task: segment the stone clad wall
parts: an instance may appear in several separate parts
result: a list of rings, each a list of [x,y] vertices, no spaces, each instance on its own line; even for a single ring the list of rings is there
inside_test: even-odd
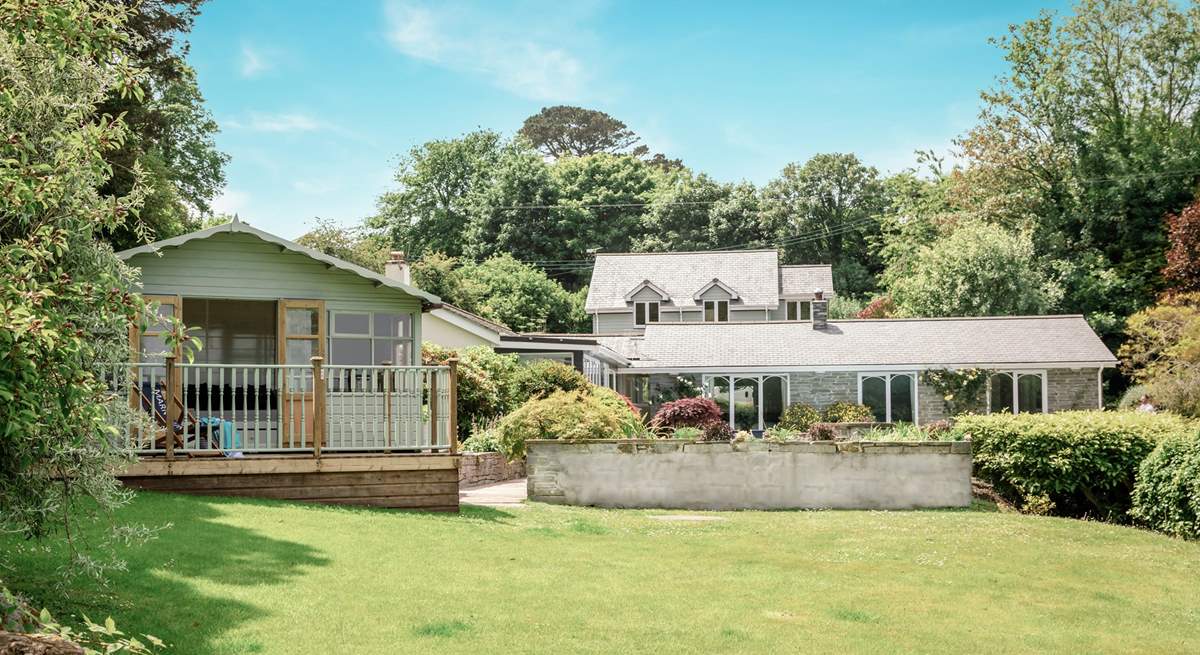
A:
[[[823,409],[832,403],[840,401],[854,403],[858,402],[857,372],[802,372],[790,374],[790,399],[792,404],[809,404],[819,409]]]
[[[510,462],[501,453],[489,452],[478,453],[466,452],[461,455],[459,470],[459,485],[464,486],[470,486],[488,484],[521,478],[525,476],[525,461],[519,460]]]
[[[1100,408],[1100,402],[1098,384],[1098,369],[1094,368],[1084,369],[1052,369],[1048,371],[1047,387],[1048,399],[1047,405],[1050,412],[1072,410],[1092,410]]]
[[[831,508],[836,509],[903,509],[969,506],[971,499],[971,455],[969,442],[915,442],[911,443],[817,442],[774,444],[758,441],[737,444],[650,440],[641,441],[609,440],[588,442],[528,441],[528,491],[531,501],[607,507],[705,509],[711,510]]]

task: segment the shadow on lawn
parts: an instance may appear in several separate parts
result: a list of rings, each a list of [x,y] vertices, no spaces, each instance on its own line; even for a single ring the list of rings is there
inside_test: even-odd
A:
[[[252,530],[219,522],[223,506],[236,506],[239,501],[198,499],[164,494],[145,494],[121,515],[121,522],[161,525],[169,521],[173,527],[159,531],[156,540],[121,551],[128,570],[113,573],[105,590],[79,581],[66,592],[74,601],[64,608],[69,614],[86,613],[95,618],[111,614],[126,633],[151,633],[168,643],[172,654],[254,653],[263,651],[267,645],[250,640],[233,643],[220,637],[243,623],[265,616],[266,612],[256,606],[199,590],[195,581],[233,586],[280,586],[311,568],[328,564],[330,560],[315,549],[304,544],[267,537]],[[51,601],[45,597],[46,561],[30,562],[13,586],[37,601]]]

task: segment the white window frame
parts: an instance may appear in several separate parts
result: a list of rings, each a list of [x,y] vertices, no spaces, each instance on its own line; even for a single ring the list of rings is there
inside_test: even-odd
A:
[[[784,319],[788,321],[811,321],[811,301],[791,300],[785,302],[785,310]],[[802,305],[808,307],[808,318],[803,317],[805,312],[801,311]],[[795,318],[791,318],[794,314]]]
[[[730,314],[729,300],[723,299],[714,299],[712,300],[704,300],[702,308],[702,322],[729,322]],[[712,305],[713,311],[713,320],[709,321],[707,317],[710,303]],[[720,308],[723,304],[725,308],[725,320],[720,320]]]
[[[412,366],[415,358],[419,356],[415,350],[415,335],[417,319],[412,312],[394,311],[350,310],[329,310],[326,352],[332,356],[333,339],[361,339],[371,342],[371,359],[374,359],[375,339],[384,340],[406,342],[408,347],[410,361],[404,362],[392,362],[396,366]],[[378,336],[374,334],[375,318],[376,314],[401,315],[409,316],[409,336],[405,337]],[[368,327],[367,334],[336,332],[336,316],[346,314],[367,315]],[[362,366],[360,365],[343,365],[328,361],[325,363],[337,366]]]
[[[661,310],[660,301],[636,301],[634,304],[634,322],[635,326],[643,327],[649,324],[660,322],[661,316]],[[642,309],[644,320],[640,324],[637,320],[639,305]],[[653,306],[656,318],[651,321],[650,307]]]
[[[1012,381],[1012,393],[1013,405],[1011,413],[1015,415],[1020,413],[1019,408],[1020,403],[1019,396],[1019,376],[1024,375],[1039,375],[1041,379],[1041,393],[1042,397],[1041,408],[1043,414],[1049,414],[1048,369],[1013,369],[1011,370],[995,370],[992,375],[1006,374],[1010,376]],[[991,376],[986,386],[985,401],[985,409],[987,414],[992,414],[991,403]]]
[[[892,378],[898,376],[909,376],[911,387],[911,391],[913,415],[913,424],[917,426],[920,422],[919,405],[919,388],[916,371],[897,371],[893,372],[858,372],[857,397],[858,404],[863,405],[863,383],[866,378],[879,378],[885,381],[885,423],[892,423],[892,395],[891,390]]]

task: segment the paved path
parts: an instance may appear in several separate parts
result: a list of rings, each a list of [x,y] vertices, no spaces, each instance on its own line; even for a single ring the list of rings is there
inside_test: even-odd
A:
[[[460,489],[460,503],[493,507],[512,508],[524,507],[524,503],[527,497],[526,479],[520,479]]]

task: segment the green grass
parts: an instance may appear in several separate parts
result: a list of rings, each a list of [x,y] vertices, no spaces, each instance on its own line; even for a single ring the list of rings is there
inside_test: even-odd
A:
[[[502,511],[467,507],[459,517],[238,500],[143,494],[118,517],[125,522],[174,525],[154,541],[125,550],[129,571],[115,573],[106,593],[81,585],[66,592],[50,592],[45,584],[59,562],[42,550],[14,541],[0,541],[12,569],[0,571],[10,585],[64,616],[84,612],[95,618],[111,613],[123,629],[154,634],[173,644],[172,653],[768,653],[783,652],[1196,653],[1200,642],[1200,545],[1118,526],[981,511],[885,512],[750,512],[721,514],[723,521],[665,522],[651,519],[657,512],[540,506]]]

